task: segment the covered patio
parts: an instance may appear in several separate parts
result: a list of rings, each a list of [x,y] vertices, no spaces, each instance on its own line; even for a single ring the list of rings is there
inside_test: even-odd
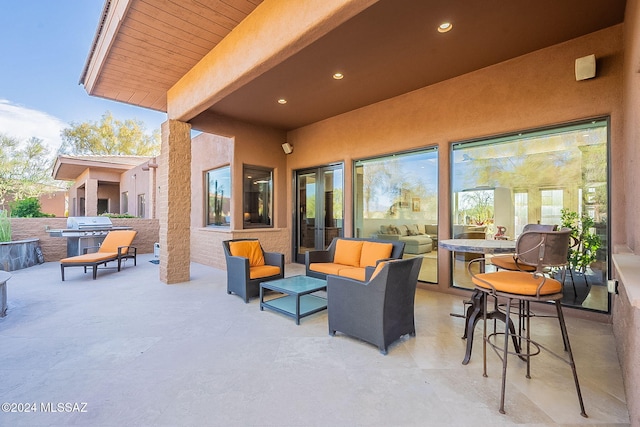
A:
[[[326,311],[304,319],[300,325],[274,312],[260,311],[257,299],[246,304],[237,297],[226,293],[226,273],[222,270],[191,262],[190,281],[171,287],[161,282],[152,254],[139,255],[136,268],[129,262],[119,273],[114,269],[100,270],[96,281],[79,269],[69,272],[64,283],[59,280],[59,262],[52,262],[13,272],[8,284],[8,310],[6,318],[0,318],[1,402],[36,405],[31,413],[1,413],[1,424],[15,426],[75,425],[234,426],[397,425],[410,426],[435,425],[630,425],[612,325],[569,317],[567,323],[589,419],[581,418],[569,367],[545,353],[533,359],[532,380],[525,379],[525,362],[510,358],[505,416],[498,412],[501,366],[496,355],[489,352],[489,378],[482,377],[481,326],[476,329],[477,344],[469,365],[461,365],[466,341],[462,340],[463,320],[449,314],[461,312],[463,297],[418,288],[416,299],[416,338],[404,337],[383,357],[374,346],[342,335],[328,336]],[[552,349],[563,350],[555,318],[534,318],[532,332]],[[304,274],[304,265],[287,264],[287,275]],[[69,403],[72,411],[43,412],[41,408],[56,408],[58,403]]]

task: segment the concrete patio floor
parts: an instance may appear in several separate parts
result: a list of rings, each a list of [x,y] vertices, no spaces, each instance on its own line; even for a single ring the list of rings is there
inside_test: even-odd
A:
[[[326,311],[303,319],[298,327],[292,319],[270,311],[260,311],[257,299],[245,304],[239,297],[226,294],[226,272],[198,264],[191,264],[191,282],[167,286],[158,280],[158,270],[150,254],[139,256],[137,267],[129,260],[121,272],[101,269],[95,282],[79,268],[65,270],[66,282],[60,280],[59,262],[52,262],[13,272],[8,284],[8,314],[0,320],[0,379],[0,426],[410,426],[491,425],[495,426],[598,425],[630,425],[611,325],[571,318],[567,321],[588,418],[581,418],[569,366],[545,353],[533,358],[531,380],[525,379],[525,363],[510,357],[505,416],[498,412],[501,368],[499,358],[489,350],[489,378],[482,378],[481,324],[476,331],[476,347],[469,365],[461,365],[465,345],[462,319],[448,315],[462,310],[462,298],[418,289],[416,300],[417,337],[404,337],[384,356],[373,346],[341,334],[328,336]],[[548,346],[563,352],[556,319],[536,318],[532,320],[532,334]],[[302,265],[287,265],[287,275],[305,274]],[[11,409],[33,412],[4,412]]]

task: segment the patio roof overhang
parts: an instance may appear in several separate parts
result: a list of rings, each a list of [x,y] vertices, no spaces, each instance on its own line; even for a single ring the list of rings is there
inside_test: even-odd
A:
[[[59,155],[54,164],[52,175],[55,180],[75,181],[85,170],[90,169],[98,170],[102,172],[120,174],[137,166],[151,159],[150,157],[130,156],[67,156]]]
[[[152,109],[168,112],[169,118],[188,121],[207,111],[244,121],[290,130],[486,67],[623,22],[626,0],[543,0],[515,3],[509,0],[470,2],[395,0],[326,0],[322,2],[285,2],[277,0],[226,0],[209,3],[150,0],[107,0],[93,46],[80,82],[90,94]],[[444,21],[453,22],[453,31],[439,34],[437,27]],[[336,71],[344,74],[342,81],[331,78]],[[573,72],[573,62],[567,64],[567,72]],[[282,105],[276,101],[286,98],[289,103]]]

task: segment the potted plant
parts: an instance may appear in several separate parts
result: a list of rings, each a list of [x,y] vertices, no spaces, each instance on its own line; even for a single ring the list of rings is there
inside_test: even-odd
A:
[[[0,242],[7,242],[11,241],[11,223],[6,210],[0,210]]]
[[[572,244],[568,253],[568,260],[571,268],[577,272],[586,273],[586,269],[597,259],[597,252],[601,245],[600,237],[594,231],[594,220],[584,213],[580,218],[577,212],[566,209],[562,209],[561,214],[562,227],[566,227],[571,229]]]

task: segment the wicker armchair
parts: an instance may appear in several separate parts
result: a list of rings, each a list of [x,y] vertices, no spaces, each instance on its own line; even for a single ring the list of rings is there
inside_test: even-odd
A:
[[[257,239],[236,239],[223,241],[227,270],[227,293],[239,295],[247,304],[250,298],[259,296],[260,282],[284,278],[284,253],[265,252]]]
[[[378,346],[382,354],[387,354],[388,346],[405,334],[415,335],[414,306],[417,279],[423,257],[415,257],[410,259],[381,262],[369,281],[363,282],[349,278],[331,275],[327,276],[327,298],[329,333],[333,336],[338,331]]]

